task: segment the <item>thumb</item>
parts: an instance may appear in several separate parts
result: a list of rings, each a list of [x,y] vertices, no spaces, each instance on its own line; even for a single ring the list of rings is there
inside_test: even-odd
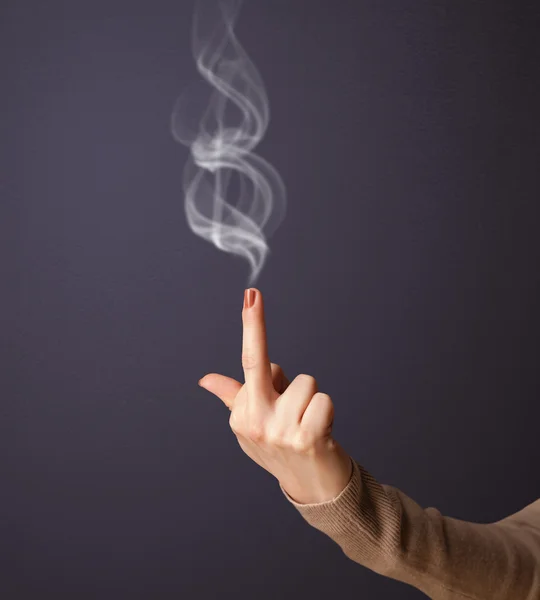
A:
[[[232,410],[234,404],[234,400],[238,394],[243,385],[236,380],[230,377],[215,373],[209,373],[199,380],[199,385],[220,398],[227,407]]]

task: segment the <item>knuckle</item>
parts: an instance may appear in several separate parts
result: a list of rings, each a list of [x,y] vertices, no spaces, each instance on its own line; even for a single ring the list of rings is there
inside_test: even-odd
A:
[[[268,432],[267,437],[267,443],[271,446],[278,448],[283,448],[286,446],[285,437],[281,431],[277,430],[273,430]]]
[[[239,430],[236,412],[232,411],[229,420],[229,425],[231,429],[234,433],[238,433]]]
[[[265,434],[264,428],[259,424],[253,423],[248,426],[247,433],[247,437],[251,440],[255,442],[261,442],[264,440]]]
[[[241,358],[242,366],[245,369],[249,370],[255,368],[257,365],[257,361],[254,355],[249,353],[243,353]]]
[[[319,404],[324,409],[330,412],[333,412],[334,406],[330,395],[326,393],[318,392],[313,396]]]
[[[312,435],[307,431],[303,430],[299,430],[295,434],[291,440],[291,446],[294,451],[301,454],[309,454],[313,446],[314,440]]]
[[[299,374],[296,378],[296,379],[301,381],[306,384],[315,384],[316,382],[315,378],[312,376],[308,374]]]

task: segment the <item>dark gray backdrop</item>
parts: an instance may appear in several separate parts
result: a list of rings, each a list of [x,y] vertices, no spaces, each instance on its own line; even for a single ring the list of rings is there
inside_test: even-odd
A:
[[[228,425],[229,411],[216,397],[197,387],[198,378],[212,370],[241,379],[241,305],[248,264],[217,250],[188,229],[183,210],[181,170],[188,153],[169,136],[169,115],[178,93],[196,74],[189,47],[191,0],[4,1],[1,8],[2,80],[1,108],[0,259],[2,267],[0,589],[8,599],[236,599],[421,598],[416,589],[384,578],[347,559],[333,541],[307,525],[283,497],[275,479],[244,455]],[[266,82],[273,119],[259,150],[283,175],[289,200],[286,219],[270,241],[272,252],[257,284],[265,295],[271,361],[281,363],[289,377],[311,373],[336,404],[335,438],[382,483],[394,484],[425,507],[432,506],[453,517],[484,522],[497,520],[540,497],[538,426],[539,265],[538,214],[540,12],[536,2],[449,0],[246,0],[236,32]]]

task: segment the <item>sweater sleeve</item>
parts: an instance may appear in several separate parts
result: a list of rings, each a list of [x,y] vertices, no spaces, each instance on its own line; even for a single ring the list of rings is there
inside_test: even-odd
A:
[[[496,522],[487,524],[470,522],[442,515],[435,507],[423,508],[397,488],[379,483],[359,464],[352,457],[353,471],[349,483],[338,496],[327,502],[316,504],[299,504],[279,485],[284,495],[310,525],[324,533],[337,543],[348,558],[382,575],[412,585],[434,600],[540,600],[540,499],[516,513]]]

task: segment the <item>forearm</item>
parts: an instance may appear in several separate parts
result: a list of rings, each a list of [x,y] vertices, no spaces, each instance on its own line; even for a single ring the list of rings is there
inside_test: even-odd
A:
[[[332,501],[320,504],[300,505],[293,503],[307,522],[333,539],[350,559],[378,573],[414,586],[435,600],[459,600],[466,598],[477,600],[540,600],[540,541],[531,534],[530,539],[518,529],[491,524],[472,523],[444,516],[435,508],[424,509],[398,489],[378,482],[360,465],[354,461],[355,468],[352,479],[340,495]]]
[[[390,486],[383,486],[401,507],[401,545],[385,575],[412,585],[425,593],[434,600],[460,600],[464,598],[479,600],[540,600],[540,563],[538,559],[539,544],[536,552],[531,544],[532,538],[518,531],[502,527],[492,523],[486,524],[468,522],[443,515],[435,508],[424,509],[402,492]]]

